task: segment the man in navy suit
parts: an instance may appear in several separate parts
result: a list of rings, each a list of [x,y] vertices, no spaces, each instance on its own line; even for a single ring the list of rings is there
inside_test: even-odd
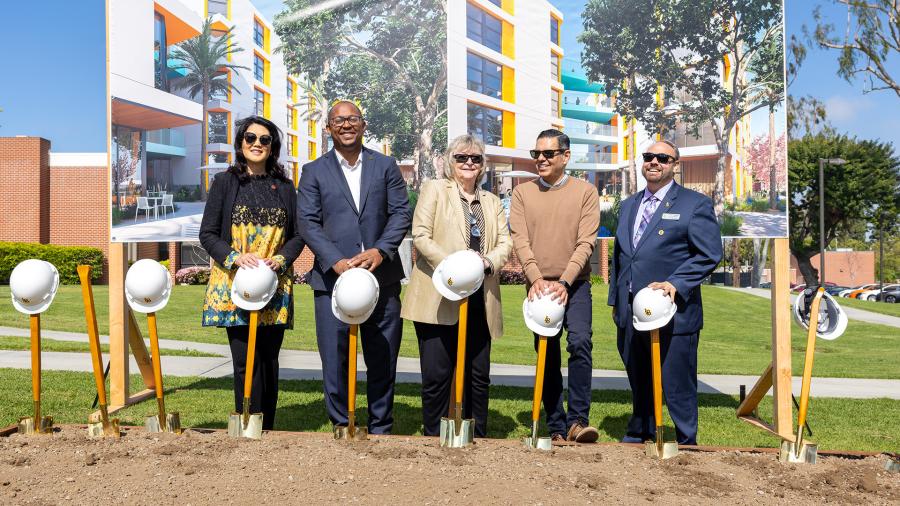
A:
[[[402,331],[400,312],[400,281],[404,275],[398,248],[411,223],[406,186],[395,160],[362,146],[366,124],[359,108],[351,102],[341,100],[329,110],[327,127],[335,148],[304,166],[299,185],[299,215],[301,235],[316,257],[309,283],[313,287],[318,348],[322,362],[326,410],[333,425],[344,426],[348,423],[347,402],[347,382],[349,326],[333,316],[331,308],[332,290],[339,275],[352,267],[365,268],[374,274],[380,286],[379,300],[375,310],[367,321],[360,325],[361,343],[367,370],[368,430],[374,434],[389,434],[392,428],[395,374]]]
[[[617,346],[628,375],[633,397],[633,412],[623,442],[639,442],[655,439],[649,333],[636,331],[632,325],[632,301],[634,294],[645,287],[663,290],[676,303],[677,311],[673,319],[660,330],[663,391],[679,444],[696,444],[697,424],[697,348],[702,321],[701,281],[711,273],[722,258],[721,234],[712,203],[708,197],[674,183],[674,172],[680,157],[677,147],[666,141],[659,141],[650,146],[643,156],[642,173],[647,182],[647,187],[622,202],[618,221],[608,299],[608,305],[613,306],[613,318],[617,326]]]

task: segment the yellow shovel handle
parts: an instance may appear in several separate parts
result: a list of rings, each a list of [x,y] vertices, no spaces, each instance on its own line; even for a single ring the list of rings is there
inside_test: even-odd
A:
[[[454,399],[456,404],[461,404],[463,395],[463,385],[465,366],[466,345],[468,304],[468,297],[461,299],[459,310],[458,340],[457,347],[457,355],[455,375],[455,395]]]
[[[155,384],[156,395],[157,399],[162,399],[164,394],[164,390],[161,369],[161,360],[159,348],[159,339],[158,337],[155,311],[147,314],[151,346],[152,362]]]
[[[31,314],[30,319],[31,344],[32,378],[33,400],[36,404],[40,402],[41,392],[41,361],[40,338],[40,314]],[[40,420],[34,420],[36,427]]]
[[[807,338],[807,344],[799,405],[798,416],[798,431],[802,431],[807,415],[810,389],[816,339],[816,333],[818,325],[819,306],[824,293],[824,288],[820,287],[817,292],[811,304],[809,326]]]
[[[538,351],[534,389],[534,393],[532,411],[532,421],[536,423],[539,419],[542,398],[543,382],[545,372],[545,368],[547,345],[547,336],[539,336]]]
[[[250,398],[252,389],[252,381],[254,370],[254,366],[256,342],[258,321],[258,311],[254,310],[250,312],[250,318],[248,332],[248,345],[244,384],[244,398]]]
[[[103,366],[94,301],[90,276],[92,268],[88,265],[78,265],[77,270],[80,280],[82,291],[82,295],[85,311],[86,324],[88,332],[92,366],[98,397],[99,406],[106,406],[107,402],[105,387],[105,382],[103,376]]]
[[[351,324],[349,331],[348,369],[348,413],[355,417],[356,384],[357,370],[358,324]]]
[[[652,376],[654,403],[654,414],[656,426],[662,426],[662,390],[661,367],[661,357],[659,331],[657,328],[651,331],[651,352]]]

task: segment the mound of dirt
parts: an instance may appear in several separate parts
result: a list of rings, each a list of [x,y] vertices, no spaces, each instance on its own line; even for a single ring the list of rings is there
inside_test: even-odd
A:
[[[591,504],[659,502],[665,504],[808,504],[813,503],[900,504],[900,474],[884,471],[885,457],[850,459],[822,457],[817,465],[780,464],[775,455],[728,452],[684,452],[674,459],[659,461],[645,457],[641,448],[624,445],[587,445],[558,447],[549,452],[529,450],[512,440],[479,440],[473,447],[455,450],[440,448],[436,437],[371,436],[366,442],[339,442],[322,433],[268,433],[259,441],[230,438],[222,431],[188,431],[179,436],[131,430],[119,440],[87,438],[83,428],[65,426],[51,437],[0,436],[0,501],[4,504],[88,504],[115,501],[127,504],[244,504],[260,502],[318,504],[332,503],[403,504]]]

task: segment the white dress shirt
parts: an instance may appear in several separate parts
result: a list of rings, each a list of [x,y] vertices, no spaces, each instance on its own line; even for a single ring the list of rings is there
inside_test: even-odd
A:
[[[363,154],[361,151],[355,164],[351,165],[336,149],[335,153],[346,181],[348,185],[357,211],[359,211],[360,202],[361,180],[361,173]]]

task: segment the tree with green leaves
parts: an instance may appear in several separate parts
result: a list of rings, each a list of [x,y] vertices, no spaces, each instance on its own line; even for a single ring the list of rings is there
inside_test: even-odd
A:
[[[819,222],[819,158],[842,158],[848,162],[843,165],[824,165],[825,208],[824,213],[826,249],[838,236],[866,223],[885,222],[884,217],[893,217],[892,229],[896,230],[896,218],[900,209],[900,163],[889,143],[856,139],[830,133],[810,135],[789,142],[789,179],[791,183],[791,202],[789,206],[790,246],[806,283],[811,286],[818,284],[818,271],[812,265],[810,259],[820,251]]]
[[[816,23],[814,38],[819,47],[840,52],[838,75],[852,84],[857,78],[862,78],[864,85],[864,93],[882,90],[893,91],[900,99],[900,79],[895,75],[897,58],[900,58],[900,3],[896,0],[833,0],[834,3],[845,5],[847,13],[846,23],[842,30],[838,30],[835,25],[824,20],[819,6],[813,12],[813,17]]]
[[[776,151],[775,116],[775,110],[784,104],[785,90],[783,57],[784,49],[784,43],[783,30],[780,30],[763,45],[749,64],[748,69],[759,81],[766,83],[763,99],[768,108],[769,136],[768,149],[768,184],[769,208],[777,211],[777,186],[776,181],[778,168],[776,164],[777,155]]]
[[[799,138],[805,135],[819,133],[820,130],[831,131],[828,124],[825,106],[819,99],[810,95],[800,96],[788,93],[786,102],[787,132],[789,138]],[[807,45],[795,35],[791,35],[786,54],[787,58],[786,80],[788,90],[799,74],[800,69],[807,55]]]
[[[713,199],[718,217],[724,213],[725,175],[728,163],[730,134],[741,119],[758,109],[768,105],[767,98],[784,78],[783,66],[774,61],[777,52],[770,50],[774,38],[782,36],[781,2],[776,0],[699,0],[692,2],[673,0],[590,0],[583,14],[585,32],[579,37],[585,47],[581,58],[591,80],[602,80],[608,92],[617,96],[617,112],[634,117],[652,131],[667,133],[681,123],[689,134],[696,136],[705,125],[711,126],[718,152],[718,159]],[[770,71],[762,74],[748,73],[751,62]],[[605,27],[614,20],[616,27]]]
[[[170,68],[187,71],[185,76],[172,82],[173,87],[186,90],[191,98],[200,98],[202,106],[202,119],[201,166],[208,164],[207,149],[207,141],[209,129],[208,118],[208,104],[213,94],[223,94],[231,91],[241,93],[228,79],[228,72],[248,68],[228,62],[228,56],[244,51],[231,41],[231,28],[220,35],[214,34],[211,25],[211,18],[206,18],[200,34],[176,45],[169,53]],[[201,177],[200,185],[201,198],[205,198],[205,188]]]
[[[446,54],[446,0],[362,0],[338,5],[330,9],[314,9],[314,0],[286,0],[286,10],[275,17],[275,29],[282,41],[281,52],[289,72],[311,76],[324,76],[326,95],[356,101],[364,112],[370,134],[391,144],[393,154],[398,157],[412,156],[415,168],[414,189],[430,174],[432,158],[446,134],[439,131],[446,122],[447,59]]]

